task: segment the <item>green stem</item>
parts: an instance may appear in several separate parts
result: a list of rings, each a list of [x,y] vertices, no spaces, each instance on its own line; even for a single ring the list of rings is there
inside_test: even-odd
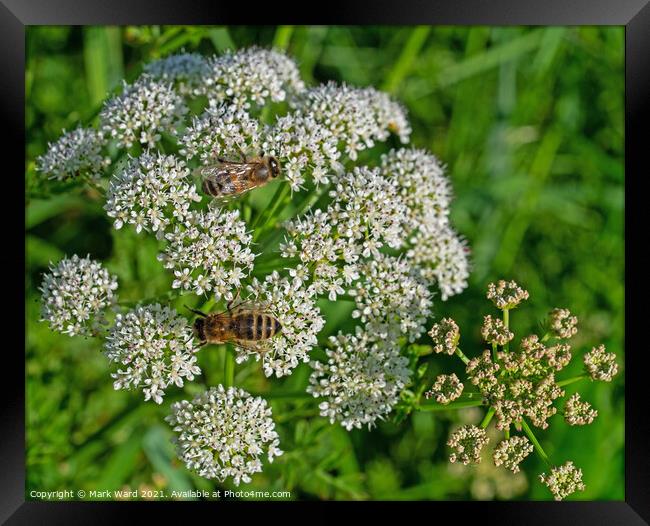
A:
[[[416,407],[417,410],[429,412],[452,410],[460,409],[470,407],[476,407],[484,405],[482,400],[474,400],[470,401],[451,402],[450,404],[443,405],[433,401],[429,403],[425,402]]]
[[[533,432],[524,419],[522,417],[522,426],[526,434],[529,438],[533,444],[536,452],[548,466],[550,466],[550,462],[548,457],[541,445],[535,436]]]
[[[466,366],[469,362],[469,360],[466,356],[461,350],[460,348],[456,347],[455,353],[463,362]]]
[[[505,429],[504,434],[505,432],[505,438],[506,440],[510,439],[510,430],[509,426]]]
[[[226,388],[230,387],[234,385],[235,358],[234,350],[228,346],[225,351],[224,372],[224,385]]]
[[[480,425],[480,427],[484,429],[487,428],[495,413],[495,411],[494,407],[490,407],[483,420]]]
[[[296,392],[282,392],[254,393],[256,392],[249,393],[253,396],[262,397],[268,400],[283,400],[290,401],[294,400],[297,401],[312,400],[314,399],[313,395],[303,391]]]
[[[583,373],[583,374],[563,380],[557,383],[558,387],[566,386],[584,379],[588,377],[587,373]]]
[[[504,309],[503,312],[503,321],[505,326],[506,332],[509,328],[509,309]],[[503,346],[504,353],[505,352],[509,352],[509,342]]]

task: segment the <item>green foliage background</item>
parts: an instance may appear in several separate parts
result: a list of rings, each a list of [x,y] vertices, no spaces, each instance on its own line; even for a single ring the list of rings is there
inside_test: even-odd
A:
[[[463,330],[463,351],[472,357],[481,350],[479,330],[483,315],[492,312],[484,297],[487,282],[502,277],[519,281],[532,295],[527,305],[512,314],[516,336],[523,337],[552,306],[568,307],[579,316],[581,332],[572,343],[583,351],[601,342],[618,355],[621,372],[612,384],[572,384],[566,393],[579,389],[600,411],[594,425],[572,429],[555,415],[548,430],[537,434],[555,464],[571,459],[583,469],[587,490],[572,499],[623,499],[624,396],[623,385],[624,267],[623,244],[624,187],[623,148],[624,112],[624,32],[620,27],[194,27],[34,27],[27,30],[26,112],[27,330],[27,490],[151,488],[164,490],[218,487],[187,472],[174,458],[168,426],[162,420],[169,402],[187,394],[172,391],[162,408],[142,401],[141,393],[113,392],[108,364],[95,340],[57,335],[38,322],[40,277],[50,261],[75,253],[101,258],[120,279],[120,297],[134,300],[155,295],[169,288],[169,277],[155,260],[156,241],[112,229],[98,196],[74,185],[64,190],[43,182],[34,171],[34,160],[62,131],[93,120],[104,97],[124,79],[136,78],[144,62],[183,49],[209,53],[256,44],[283,47],[296,58],[307,83],[335,80],[386,89],[407,106],[414,129],[412,145],[429,149],[447,164],[457,197],[453,205],[454,225],[469,241],[474,256],[470,288],[446,302],[435,301],[435,317],[453,316]],[[242,489],[291,490],[293,499],[454,499],[506,497],[511,483],[487,468],[460,471],[447,465],[445,444],[450,424],[468,416],[445,412],[415,414],[399,425],[386,421],[373,431],[348,432],[313,415],[313,401],[284,400],[280,393],[305,388],[310,369],[302,365],[287,380],[275,381],[271,397],[285,455]],[[534,479],[545,468],[533,454],[523,464],[530,484],[514,498],[551,499],[550,493]],[[270,385],[253,361],[238,368],[236,383],[254,391],[268,391]],[[214,350],[200,355],[207,385],[220,383],[223,355]],[[342,325],[343,318],[325,305],[329,333]],[[437,358],[439,371],[460,371],[453,357]],[[390,145],[379,145],[363,157],[373,163]],[[565,376],[580,373],[580,352]],[[267,198],[261,191],[253,206],[262,206]],[[200,382],[185,389],[189,394],[202,388]],[[303,413],[308,419],[289,419]]]

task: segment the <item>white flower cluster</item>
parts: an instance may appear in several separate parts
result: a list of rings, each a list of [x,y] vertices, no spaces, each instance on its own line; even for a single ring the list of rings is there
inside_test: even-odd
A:
[[[144,74],[162,82],[171,82],[174,86],[181,94],[191,96],[199,95],[205,92],[205,87],[204,78],[209,74],[210,70],[209,63],[205,57],[197,53],[178,53],[149,63],[144,66]]]
[[[405,110],[399,103],[392,101],[388,95],[373,88],[356,88],[330,83],[306,90],[299,95],[293,104],[299,112],[312,116],[333,134],[343,146],[345,154],[352,160],[356,160],[359,151],[373,147],[376,141],[385,141],[392,132],[397,133],[402,143],[408,142],[411,130]]]
[[[383,338],[395,338],[405,334],[412,343],[425,331],[425,322],[431,313],[432,301],[427,285],[406,260],[378,253],[376,258],[365,262],[359,269],[360,278],[349,292],[355,299],[356,307],[351,316],[362,320],[369,331]]]
[[[584,491],[585,486],[582,480],[582,470],[574,466],[573,461],[567,461],[564,465],[552,468],[550,474],[540,474],[540,481],[545,484],[553,494],[556,501],[560,501],[571,494],[577,491]]]
[[[411,263],[418,267],[426,280],[438,285],[443,300],[466,289],[469,273],[468,247],[465,242],[453,229],[450,224],[449,216],[452,193],[450,182],[444,174],[444,169],[435,156],[423,150],[405,148],[392,151],[382,157],[381,173],[385,177],[393,181],[406,208],[406,218],[405,229],[409,237],[409,248],[406,254]]]
[[[335,300],[341,284],[349,285],[359,276],[359,264],[363,258],[378,257],[382,246],[399,248],[404,241],[404,208],[397,196],[395,187],[377,171],[362,166],[338,180],[335,190],[330,192],[333,201],[324,212],[319,210],[288,222],[286,226],[288,236],[281,246],[282,256],[291,258],[299,257],[302,263],[314,267],[313,291],[320,294],[328,290],[331,300]]]
[[[481,462],[481,454],[482,448],[490,441],[484,428],[473,425],[466,425],[461,427],[450,435],[447,445],[453,449],[449,459],[451,463],[459,462],[465,465],[472,464],[477,464]]]
[[[240,389],[233,387],[226,389],[220,385],[194,397],[192,401],[183,401],[172,404],[172,412],[166,419],[172,426],[177,435],[175,439],[177,454],[187,468],[196,472],[203,477],[222,482],[231,477],[235,485],[251,482],[251,475],[263,471],[260,456],[265,455],[270,463],[283,453],[279,448],[279,439],[272,417],[272,411],[265,400],[260,397],[254,397]]]
[[[463,391],[464,387],[463,383],[459,379],[453,372],[451,375],[439,375],[436,379],[430,390],[424,393],[426,399],[433,398],[437,401],[436,402],[444,405],[453,401],[460,397]]]
[[[304,84],[300,77],[299,71],[294,61],[282,52],[274,50],[253,47],[245,49],[226,53],[208,60],[210,71],[203,79],[205,86],[205,91],[211,106],[227,101],[239,107],[246,109],[250,107],[251,103],[261,107],[269,100],[275,102],[282,102],[291,94],[298,93],[304,89]]]
[[[534,447],[526,437],[520,436],[512,436],[511,438],[503,440],[495,447],[493,454],[493,461],[496,466],[503,465],[514,473],[518,473],[520,470],[519,464],[533,451]]]
[[[338,138],[329,130],[316,121],[312,115],[305,115],[298,113],[289,113],[278,118],[272,127],[268,130],[263,147],[264,151],[276,157],[281,162],[283,175],[290,184],[292,191],[297,192],[302,188],[309,174],[316,185],[329,183],[331,175],[339,174],[342,170],[342,166],[339,160],[341,154],[337,148]]]
[[[188,110],[181,96],[175,92],[170,83],[158,81],[143,74],[139,80],[130,85],[125,82],[122,93],[108,100],[100,113],[100,126],[105,133],[115,139],[120,147],[130,148],[135,142],[153,148],[160,139],[163,132],[175,134],[182,118]]]
[[[62,135],[55,143],[49,143],[47,152],[36,159],[36,168],[51,179],[64,180],[88,174],[92,179],[98,177],[111,162],[109,157],[105,157],[101,152],[106,142],[101,132],[91,128],[83,128],[79,127],[70,132],[63,131]]]
[[[309,362],[309,353],[317,343],[317,335],[322,329],[325,323],[312,296],[308,294],[299,278],[281,278],[277,272],[273,272],[262,282],[255,279],[249,288],[250,296],[248,300],[276,317],[282,326],[281,332],[265,342],[263,352],[257,353],[238,347],[237,363],[241,363],[254,353],[258,361],[261,357],[265,375],[270,376],[274,374],[278,377],[289,375],[298,364]]]
[[[42,295],[41,321],[47,321],[51,329],[71,336],[78,335],[92,335],[104,322],[103,311],[114,302],[114,291],[118,288],[117,280],[99,262],[91,260],[89,256],[83,259],[74,254],[70,259],[63,259],[56,266],[51,265],[40,288]]]
[[[579,393],[575,393],[565,402],[564,415],[565,421],[570,425],[575,426],[591,424],[598,415],[598,411],[592,407],[590,403],[582,400]]]
[[[377,418],[381,419],[390,412],[398,401],[402,389],[409,383],[411,371],[408,367],[408,359],[400,354],[398,345],[391,340],[383,340],[372,336],[358,327],[355,335],[345,334],[330,337],[331,348],[326,351],[328,360],[325,364],[314,360],[311,365],[313,369],[307,391],[315,397],[326,398],[319,406],[321,416],[328,418],[332,424],[337,420],[348,430],[366,425],[372,428]]]
[[[242,279],[251,272],[255,256],[250,249],[251,236],[246,228],[246,224],[240,219],[238,210],[230,212],[219,208],[207,211],[191,212],[187,217],[185,224],[176,223],[172,229],[164,234],[167,244],[158,258],[166,268],[174,270],[175,279],[171,287],[194,291],[198,295],[213,292],[217,300],[224,298],[228,300],[233,299],[233,291],[240,287]]]
[[[105,354],[110,361],[124,367],[111,375],[114,379],[114,388],[128,390],[142,388],[145,401],[152,399],[158,404],[162,403],[166,388],[173,384],[179,387],[183,387],[183,378],[192,381],[196,375],[201,374],[195,354],[198,349],[192,345],[192,331],[185,318],[178,315],[175,310],[156,304],[148,306],[140,306],[124,315],[118,314],[115,323],[106,339]]]
[[[189,213],[190,204],[201,200],[194,185],[188,179],[190,172],[183,161],[172,155],[155,154],[148,151],[140,156],[130,160],[126,167],[113,177],[109,186],[105,208],[107,215],[115,220],[114,224],[116,229],[120,229],[125,223],[134,225],[138,233],[142,230],[150,230],[161,235],[173,219],[183,222]]]
[[[246,155],[258,154],[262,143],[261,128],[258,119],[253,119],[247,111],[232,105],[220,104],[207,109],[200,117],[194,118],[192,123],[180,138],[181,149],[180,153],[189,158],[198,156],[202,163],[216,162],[218,158],[239,161],[242,153]]]
[[[444,173],[444,168],[435,156],[424,150],[409,148],[393,150],[382,156],[381,167],[381,173],[387,178],[395,182],[400,196],[407,208],[407,226],[410,231],[419,230],[435,234],[440,228],[448,223],[449,209],[452,198],[452,190],[450,182]]]
[[[610,382],[618,371],[618,367],[615,354],[606,352],[605,345],[601,345],[594,347],[587,353],[583,357],[583,361],[586,369],[591,379],[599,381]]]

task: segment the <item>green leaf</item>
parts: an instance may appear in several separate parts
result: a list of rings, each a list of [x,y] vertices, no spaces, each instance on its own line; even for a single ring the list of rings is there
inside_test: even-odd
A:
[[[167,479],[169,489],[179,491],[187,491],[193,488],[189,477],[183,468],[177,468],[173,467],[173,462],[176,457],[173,446],[171,442],[171,432],[161,426],[155,426],[148,430],[142,440],[144,451],[153,468],[160,473]]]

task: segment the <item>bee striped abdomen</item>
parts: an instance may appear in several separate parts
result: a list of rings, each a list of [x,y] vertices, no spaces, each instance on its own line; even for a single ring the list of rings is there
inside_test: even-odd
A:
[[[234,316],[231,323],[231,329],[240,339],[253,341],[267,339],[272,337],[279,332],[281,326],[278,320],[268,314],[256,312],[246,312]]]

